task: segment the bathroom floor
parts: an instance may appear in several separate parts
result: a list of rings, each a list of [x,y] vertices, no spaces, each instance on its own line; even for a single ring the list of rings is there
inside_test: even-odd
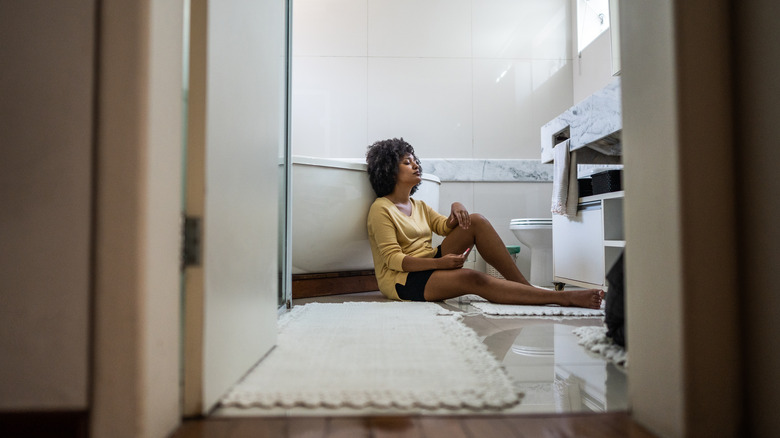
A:
[[[602,318],[509,317],[498,318],[486,316],[468,304],[454,299],[439,304],[449,309],[464,312],[464,323],[475,330],[486,346],[502,364],[514,382],[518,391],[524,394],[520,403],[514,407],[500,411],[501,415],[534,414],[568,414],[628,411],[626,371],[600,357],[587,351],[577,343],[578,337],[571,332],[579,326],[602,326]],[[431,412],[398,412],[352,409],[259,409],[218,408],[213,415],[217,417],[254,416],[351,416],[389,414],[427,414]],[[293,306],[313,302],[387,301],[379,292],[360,293],[293,300]],[[483,414],[497,415],[495,410]],[[469,415],[481,414],[470,410]]]

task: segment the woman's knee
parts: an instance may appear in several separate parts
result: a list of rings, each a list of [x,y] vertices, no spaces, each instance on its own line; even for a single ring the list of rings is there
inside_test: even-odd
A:
[[[486,274],[469,269],[455,269],[453,270],[436,270],[430,278],[426,286],[426,299],[430,298],[432,294],[438,297],[443,290],[447,293],[457,292],[459,294],[476,293],[477,290],[487,284]]]
[[[487,220],[482,214],[478,213],[470,213],[469,215],[471,219],[472,223],[479,222],[487,222]]]
[[[472,213],[470,214],[471,222],[472,226],[481,227],[491,227],[492,229],[492,225],[486,217],[479,213]]]
[[[470,287],[479,287],[486,286],[488,281],[487,274],[475,270],[469,269],[461,269],[460,272],[462,276],[462,281]]]

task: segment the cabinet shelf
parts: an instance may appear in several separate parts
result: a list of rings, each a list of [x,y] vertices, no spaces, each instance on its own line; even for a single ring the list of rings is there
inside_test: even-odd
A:
[[[605,240],[604,242],[604,246],[607,247],[625,248],[625,241],[623,240]]]
[[[602,200],[609,199],[623,198],[625,195],[625,191],[621,190],[621,191],[610,192],[601,194],[588,196],[579,198],[579,203],[582,203]]]

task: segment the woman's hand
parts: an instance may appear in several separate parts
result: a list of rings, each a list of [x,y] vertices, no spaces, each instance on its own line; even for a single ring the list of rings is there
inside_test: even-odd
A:
[[[447,224],[449,228],[454,228],[459,225],[464,229],[468,229],[470,225],[470,214],[462,204],[458,202],[454,202],[451,206],[451,213],[447,220]]]
[[[443,269],[447,270],[452,269],[458,269],[462,268],[466,259],[465,255],[459,254],[446,254],[440,258],[436,259],[438,265],[438,269]]]

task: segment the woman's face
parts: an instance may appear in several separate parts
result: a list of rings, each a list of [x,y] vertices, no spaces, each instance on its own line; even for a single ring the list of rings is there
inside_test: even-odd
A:
[[[421,181],[421,170],[412,154],[407,154],[399,161],[399,171],[397,177],[397,184],[416,185]]]

